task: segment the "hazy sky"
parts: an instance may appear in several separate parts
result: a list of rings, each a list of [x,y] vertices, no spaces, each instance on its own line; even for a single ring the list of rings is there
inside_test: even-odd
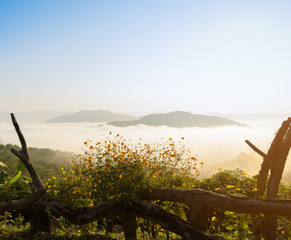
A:
[[[224,112],[229,113],[276,113],[291,112],[291,1],[221,0],[140,0],[136,1],[118,0],[51,0],[47,1],[31,0],[1,0],[0,5],[0,111],[77,111],[83,109],[106,109],[117,112],[134,113],[165,112],[175,110],[184,110],[196,113]]]

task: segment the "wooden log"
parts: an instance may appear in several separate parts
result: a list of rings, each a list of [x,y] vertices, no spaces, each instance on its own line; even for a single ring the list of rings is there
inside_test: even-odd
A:
[[[17,200],[11,200],[6,202],[0,203],[0,214],[2,214],[9,211],[23,209],[33,202],[38,200],[42,197],[45,192],[45,190],[38,190],[38,191],[33,193],[25,198],[24,198]]]
[[[120,200],[113,200],[102,203],[89,208],[79,208],[67,206],[57,201],[53,200],[46,200],[36,203],[44,206],[49,207],[56,216],[62,216],[72,223],[81,225],[104,218],[111,218],[115,216],[123,216],[127,214],[132,214],[139,217],[149,220],[160,225],[164,229],[175,233],[181,236],[185,240],[193,240],[197,239],[201,240],[212,239],[222,239],[221,237],[215,236],[211,236],[195,228],[188,222],[173,214],[172,214],[157,206],[152,204],[135,200],[130,201]]]
[[[139,196],[142,200],[153,201],[159,200],[164,201],[180,202],[189,205],[193,202],[197,203],[213,208],[219,208],[235,212],[248,213],[256,213],[273,214],[285,216],[291,215],[291,200],[287,200],[273,199],[266,200],[249,198],[231,195],[223,195],[203,190],[197,189],[190,190],[178,189],[151,189],[151,192],[147,189],[142,189]]]

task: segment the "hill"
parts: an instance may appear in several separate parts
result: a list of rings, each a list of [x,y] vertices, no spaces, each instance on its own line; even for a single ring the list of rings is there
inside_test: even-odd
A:
[[[241,169],[251,176],[257,175],[259,172],[261,166],[262,160],[262,159],[258,154],[254,153],[247,154],[245,153],[240,153],[237,157],[231,160],[229,160],[221,162],[208,166],[206,166],[203,172],[200,177],[203,178],[207,178],[218,172],[218,169],[229,170]]]
[[[150,126],[164,126],[177,128],[198,127],[207,127],[224,126],[228,125],[247,126],[241,123],[228,119],[215,116],[210,116],[193,114],[188,112],[178,111],[167,113],[153,114],[147,115],[137,120],[125,121],[117,121],[109,122],[108,125],[111,125],[121,127],[133,126],[137,125],[142,124]]]
[[[45,122],[50,123],[64,123],[83,122],[101,122],[122,121],[126,121],[135,119],[135,117],[128,115],[123,114],[119,114],[104,110],[83,110],[78,112],[70,114],[64,114],[60,116],[46,120],[48,121]]]
[[[65,166],[65,164],[74,158],[75,154],[73,153],[56,150],[40,148],[33,148],[29,147],[28,150],[32,163],[39,176],[44,180],[54,175],[60,166]],[[15,155],[11,153],[11,149],[14,148],[17,150],[21,149],[18,145],[6,144],[7,145],[0,144],[0,162],[2,162],[8,166],[9,171],[12,175],[16,174],[16,167],[19,159]],[[25,170],[24,175],[28,175]]]

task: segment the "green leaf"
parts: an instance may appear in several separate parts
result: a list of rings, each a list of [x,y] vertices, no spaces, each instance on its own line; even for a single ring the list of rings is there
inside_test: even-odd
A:
[[[16,182],[18,180],[22,173],[23,172],[19,170],[17,174],[8,182],[7,187],[8,187],[12,184]]]
[[[228,225],[227,227],[226,225],[226,229],[230,231],[233,230],[234,227],[232,225]]]

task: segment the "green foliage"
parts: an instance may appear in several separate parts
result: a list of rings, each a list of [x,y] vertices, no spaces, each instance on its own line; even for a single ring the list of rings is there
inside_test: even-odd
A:
[[[9,168],[7,167],[6,167],[0,171],[0,202],[3,202],[9,200],[22,198],[26,196],[32,192],[31,185],[31,181],[27,178],[20,178],[22,174],[21,168],[22,170],[23,168],[22,163],[18,163],[17,168],[18,172],[12,177],[5,171]],[[3,162],[1,165],[4,166]]]
[[[117,134],[115,137],[111,135],[105,140],[95,143],[85,141],[85,153],[79,156],[69,164],[65,168],[61,167],[58,175],[54,176],[46,182],[49,191],[54,197],[74,206],[91,206],[97,203],[112,199],[134,199],[138,197],[137,193],[140,188],[164,187],[169,188],[189,188],[194,187],[193,182],[199,172],[198,170],[203,164],[198,164],[198,160],[190,155],[182,140],[176,145],[171,138],[161,143],[145,144],[139,143],[134,145],[125,140]]]
[[[36,171],[42,180],[48,179],[50,177],[54,174],[54,172],[58,170],[60,166],[64,166],[67,161],[67,159],[71,159],[75,154],[59,151],[47,149],[28,148],[28,152],[32,163]],[[10,144],[4,145],[0,145],[0,161],[8,167],[9,174],[13,175],[17,174],[18,170],[21,170],[24,176],[29,176],[25,168],[19,160],[15,155],[11,153],[11,149],[14,148],[17,150],[21,150],[19,146]],[[1,169],[1,164],[0,167]]]
[[[204,163],[198,161],[196,157],[191,156],[190,152],[183,142],[183,138],[176,144],[171,138],[158,143],[144,144],[140,141],[136,144],[127,141],[118,135],[111,135],[105,140],[95,143],[91,141],[84,141],[84,154],[76,156],[71,162],[64,164],[64,157],[72,156],[58,151],[53,151],[46,149],[28,149],[37,172],[41,172],[49,193],[55,198],[70,205],[81,207],[89,207],[101,202],[112,199],[137,199],[139,188],[148,188],[151,192],[151,188],[177,188],[190,189],[196,187],[221,194],[231,194],[253,198],[256,191],[256,177],[250,178],[246,173],[239,169],[222,171],[222,169],[209,178],[198,181],[197,178]],[[10,145],[0,145],[0,173],[0,201],[23,198],[32,192],[31,181],[26,175],[24,166],[17,158],[10,153],[11,148],[20,148]],[[253,239],[253,226],[262,224],[264,214],[254,215],[231,212],[215,208],[209,217],[209,233],[222,236],[226,239]],[[166,231],[159,226],[143,219],[139,219],[137,233],[141,239],[177,239],[176,235]],[[66,226],[67,230],[58,230],[59,235],[82,236],[99,233],[105,230],[109,222],[101,224],[95,222],[82,226],[69,225],[62,217],[60,221]],[[17,226],[21,229],[27,229],[27,224],[23,224],[23,217],[13,217],[8,213],[0,217],[0,231],[4,231],[9,226]],[[277,239],[289,239],[291,231],[291,218],[279,217]],[[155,204],[185,219],[185,205],[178,203],[156,201]],[[290,198],[291,192],[291,187],[280,183],[279,198]],[[123,234],[113,234],[116,239],[123,239]],[[46,178],[49,174],[51,178]]]

